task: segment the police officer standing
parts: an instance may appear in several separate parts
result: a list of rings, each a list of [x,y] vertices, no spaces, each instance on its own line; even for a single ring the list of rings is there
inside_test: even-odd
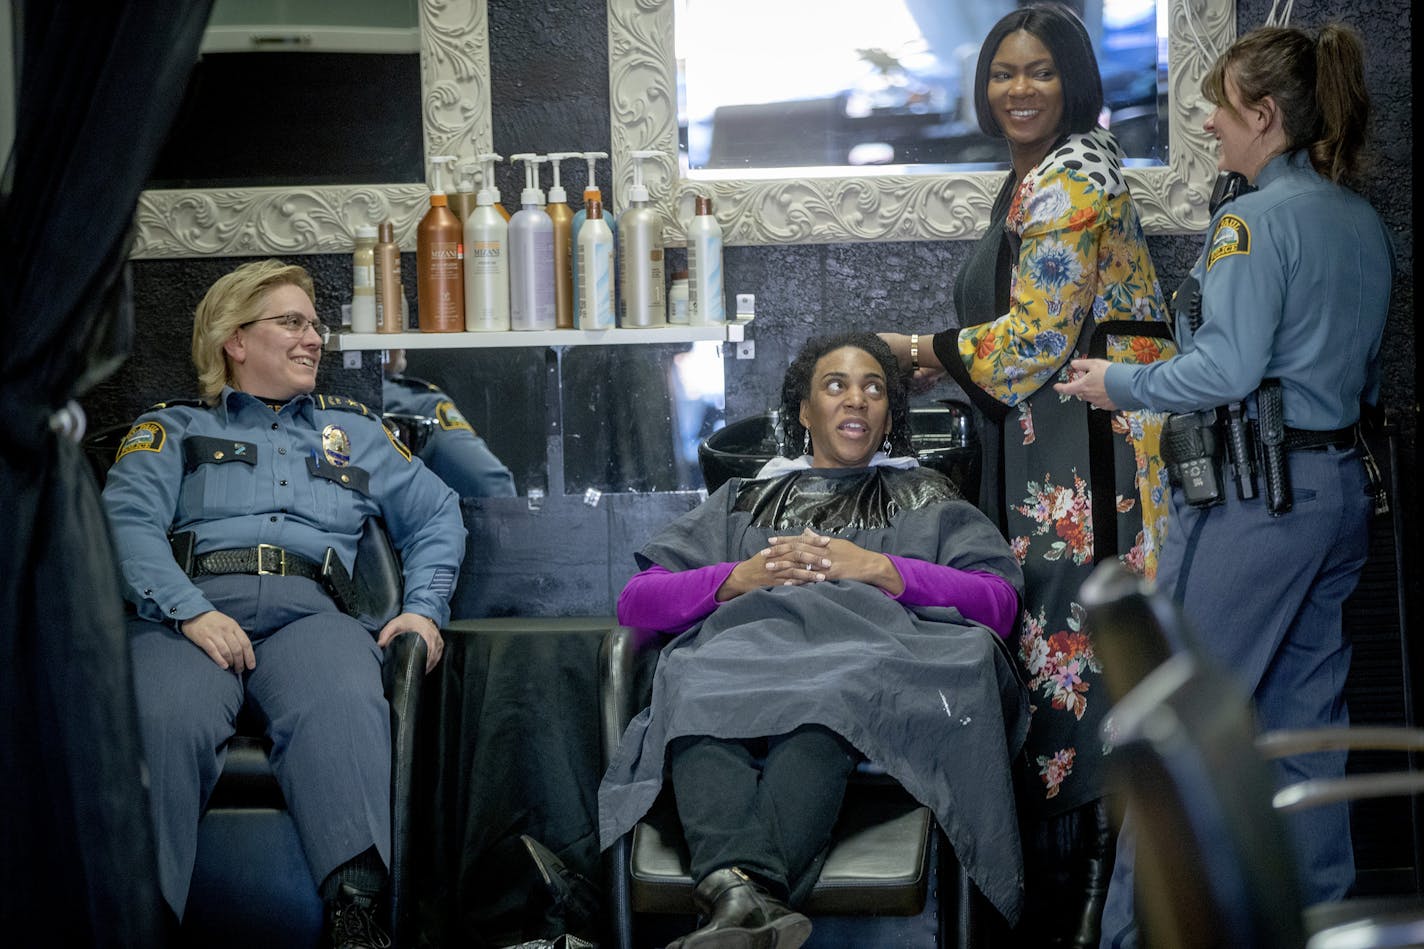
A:
[[[1346,724],[1343,690],[1352,654],[1341,627],[1341,605],[1354,588],[1366,559],[1373,490],[1357,428],[1361,403],[1377,400],[1379,351],[1391,290],[1394,254],[1383,222],[1364,199],[1340,184],[1356,175],[1370,112],[1362,69],[1363,45],[1353,30],[1329,24],[1315,36],[1295,28],[1267,27],[1243,36],[1220,58],[1203,82],[1203,94],[1217,106],[1204,127],[1219,140],[1221,170],[1244,177],[1241,195],[1215,209],[1207,246],[1176,298],[1182,356],[1144,367],[1080,359],[1072,365],[1082,376],[1055,388],[1101,407],[1179,412],[1164,427],[1163,456],[1175,452],[1173,515],[1159,569],[1157,586],[1180,601],[1205,647],[1250,690],[1262,729]],[[1354,880],[1354,867],[1346,804],[1291,816],[1307,901],[1340,899]],[[1120,850],[1103,926],[1104,946],[1132,946],[1131,854]],[[1287,758],[1281,773],[1289,781],[1342,776],[1345,752]]]
[[[390,945],[372,915],[390,860],[390,724],[381,678],[382,649],[400,632],[415,631],[428,646],[427,672],[441,658],[441,635],[464,550],[465,532],[456,495],[390,436],[382,422],[353,400],[312,394],[327,329],[315,316],[312,281],[303,268],[271,260],[249,263],[216,281],[197,308],[191,346],[204,402],[167,405],[140,416],[119,449],[103,490],[126,596],[137,608],[130,635],[140,726],[151,782],[162,895],[180,920],[185,909],[201,810],[221,771],[222,750],[242,704],[253,703],[268,723],[274,767],[327,911],[328,943],[341,948]],[[322,567],[330,552],[339,563],[325,573],[343,576],[350,572],[365,521],[380,516],[402,558],[404,610],[377,631],[339,610]]]
[[[516,491],[513,475],[475,431],[447,393],[429,382],[404,375],[406,364],[405,350],[395,349],[387,354],[383,390],[384,411],[428,418],[434,422],[429,437],[417,453],[423,462],[462,497],[514,496]]]

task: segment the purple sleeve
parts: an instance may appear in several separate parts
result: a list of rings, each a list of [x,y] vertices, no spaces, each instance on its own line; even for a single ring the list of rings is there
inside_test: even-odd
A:
[[[688,570],[673,572],[655,564],[632,577],[622,591],[617,604],[617,617],[620,624],[675,633],[680,633],[708,615],[718,606],[715,596],[717,591],[736,566],[736,562],[725,562]]]
[[[988,626],[1002,638],[1008,638],[1017,620],[1018,596],[1011,583],[998,575],[981,571],[970,571],[891,554],[887,555],[899,572],[905,584],[904,591],[895,599],[907,605],[956,607],[968,620]]]

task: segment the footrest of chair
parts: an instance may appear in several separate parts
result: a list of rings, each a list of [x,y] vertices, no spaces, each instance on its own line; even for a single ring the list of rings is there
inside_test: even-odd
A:
[[[858,793],[853,787],[834,831],[830,851],[817,883],[803,910],[811,915],[918,915],[926,903],[930,872],[931,836],[935,831],[932,813],[903,793]],[[695,914],[687,849],[674,813],[669,808],[657,808],[633,829],[630,863],[630,899],[635,912]]]

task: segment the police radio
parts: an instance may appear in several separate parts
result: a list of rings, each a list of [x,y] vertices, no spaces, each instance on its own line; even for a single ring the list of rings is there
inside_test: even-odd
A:
[[[1223,205],[1241,195],[1253,192],[1257,189],[1248,183],[1246,177],[1238,172],[1225,170],[1218,173],[1209,202],[1209,212],[1214,216],[1217,210]]]

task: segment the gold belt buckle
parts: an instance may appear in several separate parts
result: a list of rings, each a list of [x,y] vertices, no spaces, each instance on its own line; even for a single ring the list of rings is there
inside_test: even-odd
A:
[[[258,553],[257,575],[286,575],[286,550],[274,545],[258,544]],[[269,552],[275,556],[276,566],[270,569],[266,566]]]

